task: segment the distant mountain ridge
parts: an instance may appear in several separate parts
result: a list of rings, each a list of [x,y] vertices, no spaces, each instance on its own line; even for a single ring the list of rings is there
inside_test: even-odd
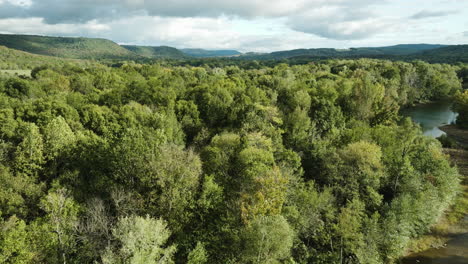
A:
[[[358,48],[361,49],[372,49],[378,51],[376,52],[380,52],[391,55],[406,55],[415,53],[423,51],[437,49],[442,47],[446,47],[449,45],[433,44],[400,44],[396,45],[383,47],[371,48]]]
[[[182,52],[190,56],[195,57],[201,58],[208,57],[228,57],[241,55],[242,53],[236,50],[215,50],[195,49],[180,49]]]
[[[148,46],[126,45],[122,45],[124,48],[138,55],[143,57],[157,59],[155,58],[177,59],[186,59],[190,56],[188,56],[182,52],[182,51],[172,47],[166,46]]]
[[[248,54],[244,55],[244,58],[253,59],[286,59],[296,57],[305,56],[321,58],[335,58],[369,56],[389,55],[394,56],[401,56],[413,54],[424,51],[447,47],[447,45],[433,44],[401,44],[399,45],[380,47],[366,47],[343,49],[326,48],[304,49],[299,49],[273,52],[265,54]]]
[[[425,60],[429,62],[434,62],[441,63],[445,62],[452,63],[460,62],[464,63],[468,63],[468,45],[451,45],[436,49],[428,50],[417,53],[410,55],[410,59],[416,59]]]
[[[433,62],[468,62],[468,45],[413,44],[404,44],[382,47],[366,47],[343,49],[324,48],[287,50],[268,53],[242,53],[236,50],[179,49],[166,46],[154,46],[120,45],[110,40],[97,38],[69,37],[56,37],[28,35],[0,34],[0,46],[22,51],[34,54],[52,56],[71,59],[122,60],[172,59],[184,60],[222,57],[231,57],[242,60],[293,60],[305,62],[320,59],[347,58],[373,58],[397,60],[411,60],[418,59]]]
[[[424,46],[414,47],[410,44],[408,45],[401,45],[386,47],[372,48],[365,53],[366,48],[362,48],[350,49],[350,51],[338,53],[337,51],[330,51],[328,54],[323,52],[316,52],[315,54],[311,52],[303,53],[297,51],[287,52],[281,52],[279,57],[276,53],[258,56],[252,56],[246,59],[271,60],[279,60],[283,59],[295,61],[294,63],[304,62],[320,59],[349,58],[347,59],[366,58],[397,60],[407,61],[420,60],[432,63],[468,63],[468,45],[439,45],[421,44]],[[410,47],[410,49],[399,49],[403,46]]]

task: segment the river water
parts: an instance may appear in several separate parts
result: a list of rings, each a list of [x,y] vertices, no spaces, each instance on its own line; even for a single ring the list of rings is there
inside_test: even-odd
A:
[[[450,239],[445,246],[438,248],[434,248],[415,254],[413,254],[405,258],[401,262],[401,264],[468,264],[468,232],[462,232],[450,236]],[[460,229],[467,230],[468,226],[468,216],[465,216],[464,220],[460,224]]]
[[[452,103],[448,101],[439,101],[425,104],[421,104],[401,111],[402,115],[411,117],[413,121],[421,125],[421,127],[425,135],[430,136],[435,138],[445,134],[446,133],[439,129],[441,126],[454,123],[458,114],[453,112],[451,109]]]
[[[443,247],[430,249],[416,254],[413,254],[401,260],[401,264],[468,264],[468,232],[463,232],[451,235],[449,241]],[[420,124],[425,135],[433,137],[438,137],[446,133],[439,129],[439,127],[448,124],[454,123],[458,114],[451,111],[451,103],[442,101],[420,105],[401,111],[402,115],[411,117],[416,123]],[[460,228],[463,230],[468,230],[468,214],[460,224]]]

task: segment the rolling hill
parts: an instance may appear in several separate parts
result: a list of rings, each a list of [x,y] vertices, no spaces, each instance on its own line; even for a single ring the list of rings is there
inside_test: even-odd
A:
[[[118,59],[135,58],[138,56],[114,42],[105,39],[83,38],[59,37],[54,37],[27,35],[18,35],[0,34],[0,45],[10,48],[36,54],[60,57],[64,58],[85,59]]]
[[[376,52],[388,55],[405,55],[412,54],[424,51],[437,49],[443,47],[447,47],[447,45],[433,44],[400,44],[398,45],[391,46],[372,48],[358,48],[362,50],[362,51],[367,49],[376,51]]]
[[[68,59],[48,56],[33,54],[13,49],[8,48],[0,45],[0,70],[21,70],[32,69],[39,66],[46,65],[63,65],[67,63],[72,63],[81,65],[85,66],[93,63],[91,61],[72,59]]]
[[[156,59],[154,58],[177,59],[185,59],[189,57],[181,51],[175,48],[167,46],[146,46],[126,45],[122,45],[122,47],[142,57]]]
[[[298,57],[325,58],[337,58],[360,57],[390,56],[403,56],[436,49],[447,46],[443,45],[433,44],[402,44],[400,45],[381,47],[367,47],[343,49],[324,48],[310,49],[299,49],[284,51],[280,51],[264,54],[248,54],[240,57],[248,59],[286,59]]]
[[[182,52],[190,56],[199,58],[218,57],[228,57],[241,55],[242,53],[236,50],[215,50],[195,49],[180,49]]]
[[[444,63],[455,63],[457,62],[468,63],[468,45],[454,45],[450,46],[442,47],[441,48],[424,51],[416,54],[410,55],[409,58],[413,59],[417,59],[424,60],[429,62]]]

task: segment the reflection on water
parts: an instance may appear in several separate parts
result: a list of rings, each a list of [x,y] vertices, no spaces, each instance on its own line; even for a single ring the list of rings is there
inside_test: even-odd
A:
[[[455,123],[458,113],[454,113],[451,109],[452,103],[447,101],[439,101],[441,102],[436,102],[418,105],[401,111],[402,115],[411,117],[413,121],[421,125],[423,131],[425,135],[433,137],[438,137],[446,133],[439,129],[439,127],[445,125]]]
[[[409,256],[401,260],[401,264],[468,264],[468,233],[450,235],[451,238],[444,247],[438,248],[434,248],[415,254]],[[448,124],[454,123],[458,114],[451,111],[451,102],[435,102],[416,106],[409,109],[406,109],[401,112],[402,115],[411,117],[415,122],[420,124],[425,135],[434,137],[438,137],[444,134],[438,127]],[[465,217],[463,221],[460,223],[464,230],[468,230],[468,217]]]

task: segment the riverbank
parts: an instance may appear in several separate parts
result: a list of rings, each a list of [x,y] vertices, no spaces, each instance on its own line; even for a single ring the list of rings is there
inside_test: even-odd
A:
[[[461,148],[463,148],[467,149],[468,147],[468,130],[459,128],[455,125],[446,125],[439,128],[446,133],[448,137],[454,139],[458,144]]]
[[[417,105],[413,107],[404,109],[400,111],[400,115],[410,117],[413,121],[421,125],[421,128],[426,136],[429,136],[435,138],[445,134],[440,128],[441,127],[455,122],[457,114],[451,110],[452,102],[450,101],[439,101],[435,102],[431,102]]]
[[[429,263],[434,264],[439,263],[464,264],[468,263],[468,167],[468,150],[465,149],[468,145],[468,130],[462,130],[453,125],[450,125],[439,128],[446,133],[448,137],[454,139],[460,147],[456,149],[448,148],[444,149],[444,152],[449,155],[452,162],[457,166],[462,177],[462,188],[453,205],[441,219],[431,229],[430,233],[422,237],[411,242],[408,249],[408,256],[401,261],[402,264],[421,263]]]

